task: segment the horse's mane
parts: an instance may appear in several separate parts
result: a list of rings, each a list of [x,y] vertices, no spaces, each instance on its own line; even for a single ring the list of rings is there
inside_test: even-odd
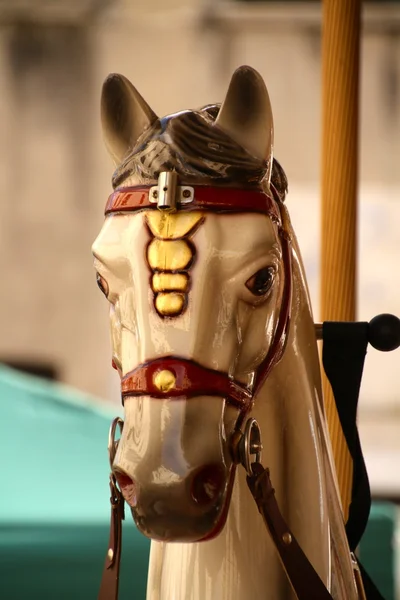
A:
[[[169,115],[158,120],[141,135],[138,141],[115,171],[112,182],[114,188],[120,186],[126,178],[134,177],[138,183],[147,184],[156,181],[161,171],[174,170],[181,176],[186,184],[208,185],[230,187],[261,187],[268,168],[268,162],[256,158],[233,140],[219,127],[215,127],[214,123],[220,109],[220,104],[206,106],[196,111],[189,110]],[[271,181],[283,200],[287,191],[287,178],[280,164],[273,158]]]

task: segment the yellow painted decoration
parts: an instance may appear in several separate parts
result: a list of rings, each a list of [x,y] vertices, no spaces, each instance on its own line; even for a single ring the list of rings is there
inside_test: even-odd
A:
[[[191,249],[187,242],[183,240],[167,241],[157,239],[153,239],[148,248],[148,259],[150,266],[153,270],[170,270],[172,271],[185,269],[189,264],[193,256]]]
[[[195,211],[190,212],[166,213],[158,210],[146,212],[146,219],[149,227],[153,235],[158,238],[165,239],[174,239],[181,238],[189,234],[194,227],[198,224],[203,217],[203,213]]]
[[[176,377],[174,373],[166,369],[156,372],[153,378],[153,382],[157,389],[163,392],[167,392],[174,388],[176,381]]]
[[[189,276],[184,273],[172,273],[164,272],[162,273],[154,273],[152,280],[152,288],[154,292],[161,292],[171,290],[184,292],[187,291],[189,282]]]
[[[180,315],[186,307],[189,288],[189,274],[185,271],[189,271],[194,255],[194,246],[191,246],[185,238],[194,233],[196,226],[201,223],[204,218],[203,213],[198,211],[170,213],[154,210],[146,213],[145,218],[151,233],[155,237],[148,246],[147,257],[150,267],[153,272],[151,282],[152,289],[155,294],[155,307],[160,315],[172,317]]]
[[[155,303],[156,308],[161,315],[166,316],[178,316],[182,311],[185,305],[185,295],[181,293],[168,292],[166,293],[161,293],[157,294],[156,298]]]

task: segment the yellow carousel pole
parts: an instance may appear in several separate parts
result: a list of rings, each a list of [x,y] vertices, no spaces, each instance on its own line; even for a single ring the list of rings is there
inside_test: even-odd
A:
[[[322,201],[321,256],[321,320],[353,321],[356,317],[356,270],[357,220],[358,154],[359,68],[361,0],[323,0],[322,39],[322,111],[323,129],[322,152]],[[345,518],[347,520],[352,486],[353,464],[340,424],[332,392],[326,377],[323,381],[325,404]]]

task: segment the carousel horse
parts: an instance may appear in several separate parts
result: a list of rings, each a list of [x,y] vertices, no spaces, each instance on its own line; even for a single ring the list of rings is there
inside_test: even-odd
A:
[[[106,583],[99,597],[115,597],[119,575],[112,572],[119,560],[121,503],[129,506],[138,529],[151,540],[147,600],[323,600],[355,600],[363,597],[347,540],[323,406],[317,342],[303,263],[286,207],[287,180],[282,168],[273,156],[273,118],[267,89],[261,76],[248,66],[234,72],[223,105],[211,105],[158,118],[132,84],[122,75],[110,75],[102,91],[102,119],[105,142],[115,164],[113,191],[106,205],[104,225],[93,246],[98,285],[109,302],[113,364],[120,374],[124,414],[120,438],[113,454],[111,483],[114,517],[107,568],[113,581]],[[267,469],[260,467],[261,449]]]

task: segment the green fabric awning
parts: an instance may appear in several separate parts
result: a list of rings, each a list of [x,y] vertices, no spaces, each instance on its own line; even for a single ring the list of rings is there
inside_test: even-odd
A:
[[[0,429],[1,451],[0,507],[0,600],[96,600],[108,541],[109,527],[109,498],[107,441],[110,422],[117,415],[110,407],[72,389],[18,373],[0,365],[0,402],[1,410]],[[394,540],[397,527],[397,510],[392,504],[373,506],[368,527],[360,548],[361,560],[387,600],[395,599],[395,557]],[[149,550],[150,542],[137,531],[128,510],[123,527],[123,548],[121,568],[120,600],[145,600]]]
[[[116,415],[110,407],[70,388],[21,374],[0,365],[0,400],[1,406],[0,435],[2,452],[0,490],[0,599],[5,600],[81,600],[96,599],[108,541],[109,525],[109,501],[107,439],[110,422]],[[136,529],[128,511],[123,530],[123,546],[120,600],[129,599],[145,600],[149,543]]]

